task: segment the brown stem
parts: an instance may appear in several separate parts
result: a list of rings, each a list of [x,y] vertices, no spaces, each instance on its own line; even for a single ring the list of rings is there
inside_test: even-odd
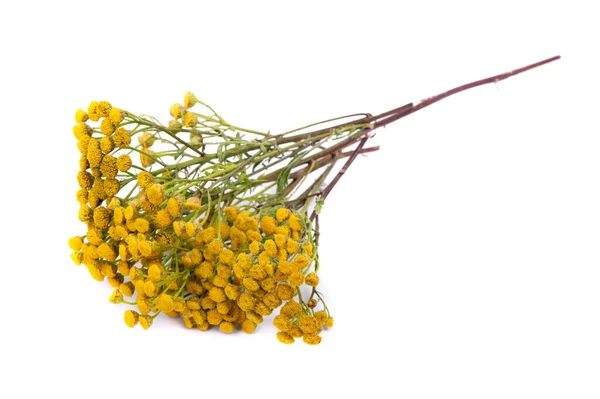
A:
[[[501,81],[524,72],[554,61],[560,59],[560,56],[555,56],[545,60],[520,68],[514,70],[490,77],[459,86],[447,91],[428,98],[422,101],[416,105],[408,104],[395,110],[390,111],[373,117],[374,122],[373,129],[383,127],[397,120],[450,96],[469,89],[484,85]]]
[[[320,197],[324,200],[326,198],[333,188],[345,173],[356,158],[370,137],[366,136],[365,135],[342,168],[334,178],[327,186],[323,191]],[[314,210],[310,217],[311,220],[314,220],[317,215]]]

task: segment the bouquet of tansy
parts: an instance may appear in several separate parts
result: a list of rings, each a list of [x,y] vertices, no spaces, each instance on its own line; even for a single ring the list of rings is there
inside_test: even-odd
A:
[[[280,134],[259,132],[230,124],[208,105],[187,91],[182,104],[173,104],[170,109],[171,119],[166,126],[151,116],[139,116],[104,101],[93,101],[86,110],[76,111],[73,130],[80,155],[76,197],[79,204],[78,217],[85,226],[83,233],[68,240],[75,264],[84,265],[95,280],[108,282],[114,289],[109,302],[131,306],[124,313],[125,325],[147,329],[161,313],[181,319],[186,327],[205,331],[213,327],[229,334],[238,328],[249,334],[269,315],[278,310],[273,320],[279,341],[289,344],[300,338],[307,344],[320,344],[323,329],[333,327],[333,318],[319,289],[319,213],[326,197],[357,156],[378,149],[365,145],[375,130],[453,94],[473,87],[495,82],[557,59],[553,57],[526,67],[461,86],[415,104],[409,104],[378,115],[354,114],[321,122]]]

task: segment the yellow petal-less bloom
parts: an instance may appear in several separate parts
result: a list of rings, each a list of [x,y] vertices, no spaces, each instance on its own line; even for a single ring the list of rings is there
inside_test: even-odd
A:
[[[75,120],[78,123],[86,122],[88,120],[88,116],[86,112],[84,110],[80,109],[76,111]]]
[[[302,230],[302,226],[300,220],[296,215],[292,214],[289,218],[289,225],[292,230],[296,231],[300,231]]]
[[[184,108],[188,109],[194,106],[198,101],[195,95],[189,91],[186,91],[184,95],[184,105],[183,103]]]
[[[121,172],[125,172],[129,170],[130,169],[132,165],[132,161],[129,155],[125,154],[121,154],[117,159],[116,165],[118,170]]]
[[[81,237],[77,236],[76,237],[72,237],[68,242],[69,247],[74,251],[78,251],[80,250],[82,245],[83,245],[83,241]]]
[[[260,221],[260,225],[261,229],[265,235],[269,236],[274,234],[276,230],[276,223],[274,218],[270,216],[263,216]]]
[[[175,198],[172,197],[168,199],[167,204],[167,209],[169,213],[170,213],[172,217],[179,217],[181,213],[181,203]]]
[[[249,320],[244,320],[241,324],[241,330],[248,334],[251,334],[255,331],[257,324]]]
[[[161,294],[158,298],[156,304],[157,308],[161,311],[166,313],[169,312],[173,311],[175,307],[175,303],[173,298],[171,295],[165,294]]]
[[[305,277],[305,281],[307,285],[315,287],[316,286],[319,284],[319,278],[316,273],[312,272],[314,273],[310,273]]]
[[[227,207],[224,209],[224,213],[227,221],[231,223],[232,223],[236,220],[238,212],[236,207]]]
[[[128,327],[132,328],[138,323],[140,315],[136,312],[131,310],[127,310],[124,314],[124,319],[125,323]]]
[[[114,126],[118,126],[123,120],[124,116],[121,110],[117,108],[112,108],[109,112],[109,116],[108,116],[111,122]]]
[[[100,128],[100,132],[107,136],[108,136],[112,135],[115,131],[115,127],[111,121],[110,119],[106,118],[101,121]]]
[[[153,320],[151,316],[146,315],[142,315],[140,316],[139,317],[139,323],[141,327],[145,330],[149,329],[149,327],[151,327]]]
[[[135,221],[135,226],[137,231],[143,233],[147,232],[150,230],[150,226],[149,222],[145,219],[141,218],[137,218]]]
[[[303,342],[304,342],[311,345],[316,345],[320,343],[321,341],[321,336],[317,335],[319,334],[314,334],[310,333],[309,334],[305,334],[303,338]]]
[[[295,340],[294,339],[292,336],[285,332],[284,332],[281,331],[276,334],[277,339],[281,342],[285,344],[290,344],[294,343]]]
[[[276,212],[276,217],[278,222],[282,222],[288,219],[290,213],[288,209],[284,208],[278,208]]]
[[[128,147],[131,143],[131,138],[129,132],[124,128],[121,127],[116,129],[112,136],[115,147],[116,146],[119,148],[124,148]]]

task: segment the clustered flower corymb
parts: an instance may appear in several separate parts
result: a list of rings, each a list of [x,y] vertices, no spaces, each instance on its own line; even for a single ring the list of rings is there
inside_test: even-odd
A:
[[[73,130],[81,154],[77,179],[79,186],[76,196],[79,206],[79,218],[87,227],[85,234],[69,239],[73,262],[86,266],[93,279],[107,282],[115,289],[108,300],[133,306],[124,313],[124,322],[131,327],[138,325],[147,330],[159,314],[180,318],[186,327],[204,331],[216,326],[226,334],[238,329],[251,334],[266,316],[279,309],[273,324],[280,330],[276,336],[282,343],[291,343],[300,338],[309,345],[321,342],[320,331],[333,326],[333,320],[317,288],[319,281],[316,264],[316,247],[310,222],[305,213],[279,205],[259,207],[245,206],[209,206],[192,191],[182,189],[185,183],[171,174],[152,172],[149,168],[161,156],[149,150],[157,136],[146,130],[138,134],[139,145],[132,147],[134,133],[126,129],[131,123],[126,112],[113,107],[107,102],[92,102],[87,113],[82,110],[77,111]],[[174,119],[188,126],[194,123],[186,110],[198,101],[188,93],[182,106],[172,107]],[[134,151],[139,152],[139,165],[135,165],[130,155]],[[90,127],[89,121],[99,122],[99,127]]]

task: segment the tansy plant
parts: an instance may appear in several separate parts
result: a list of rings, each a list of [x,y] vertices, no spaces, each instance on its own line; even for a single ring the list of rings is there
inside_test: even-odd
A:
[[[280,311],[273,319],[279,341],[289,344],[300,338],[307,344],[319,344],[323,328],[332,328],[333,318],[319,290],[318,217],[323,201],[357,156],[379,149],[365,146],[373,131],[455,93],[480,85],[496,82],[557,59],[552,58],[519,69],[458,87],[442,94],[377,115],[357,114],[329,120],[279,134],[271,134],[238,127],[227,122],[216,112],[189,92],[185,94],[183,104],[174,104],[170,109],[171,119],[166,126],[150,116],[139,116],[104,101],[93,101],[86,110],[77,110],[73,130],[80,154],[77,199],[79,205],[78,218],[87,226],[83,234],[69,239],[73,262],[85,265],[94,280],[107,281],[114,289],[109,302],[133,306],[124,313],[124,324],[148,329],[160,313],[181,319],[186,327],[205,331],[214,326],[228,334],[239,328],[250,335],[275,309]],[[338,172],[332,172],[338,161],[345,161]]]

